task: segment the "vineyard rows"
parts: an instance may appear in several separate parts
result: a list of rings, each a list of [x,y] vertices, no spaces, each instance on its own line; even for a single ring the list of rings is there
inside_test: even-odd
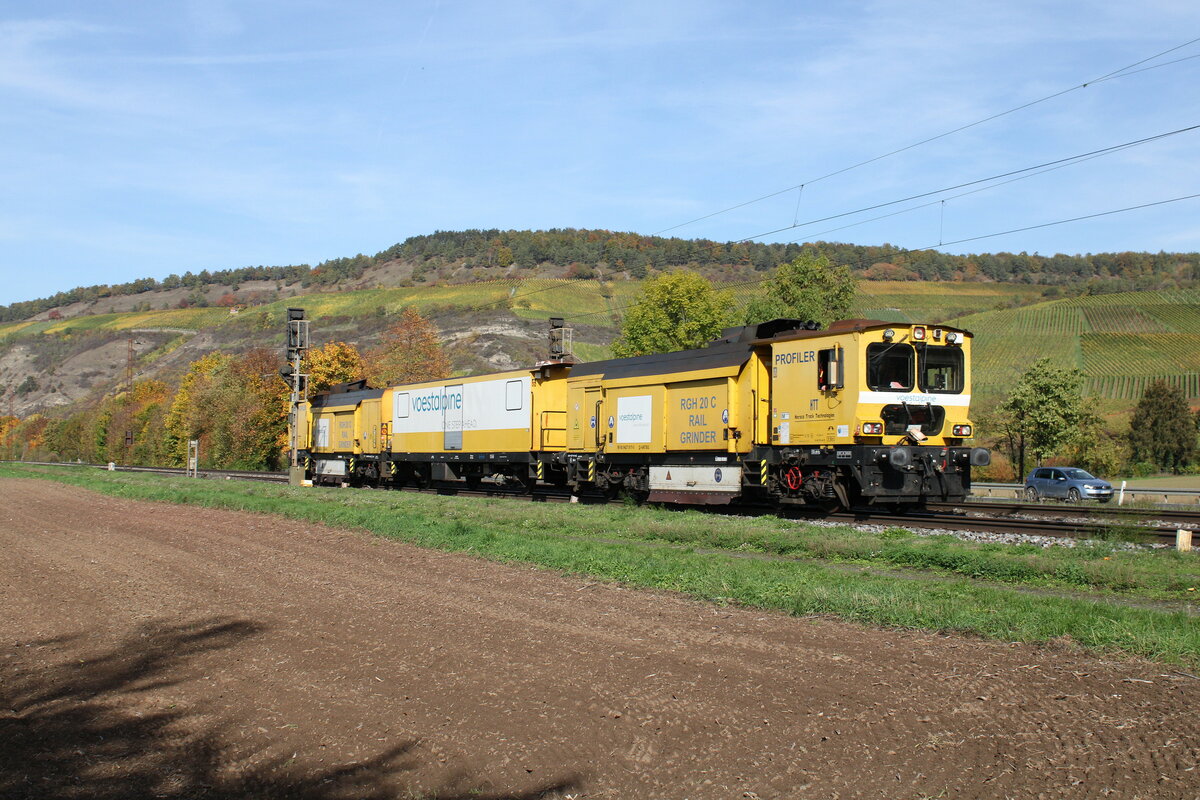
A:
[[[1115,375],[1157,375],[1200,370],[1200,334],[1086,334],[1081,338],[1083,371],[1090,376]]]
[[[1098,396],[1110,399],[1136,401],[1140,399],[1151,382],[1161,379],[1183,390],[1186,396],[1192,398],[1200,397],[1200,372],[1190,372],[1148,376],[1113,375],[1089,378],[1086,384],[1085,391],[1090,395]]]

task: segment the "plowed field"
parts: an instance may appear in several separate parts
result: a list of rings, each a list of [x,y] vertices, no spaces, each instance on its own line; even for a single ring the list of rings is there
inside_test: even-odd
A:
[[[1065,646],[1047,648],[859,626],[724,607],[387,542],[363,534],[263,516],[121,500],[50,482],[4,479],[0,489],[0,798],[410,798],[1189,798],[1200,797],[1200,680],[1160,665],[1102,659]]]

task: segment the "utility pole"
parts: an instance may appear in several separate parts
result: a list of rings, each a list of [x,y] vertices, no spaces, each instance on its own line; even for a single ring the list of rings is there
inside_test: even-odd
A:
[[[300,425],[300,405],[306,401],[307,383],[307,375],[301,372],[303,355],[309,347],[309,321],[305,319],[305,311],[299,308],[288,308],[287,313],[287,346],[286,353],[288,362],[280,371],[285,380],[290,380],[291,388],[289,419],[289,439],[291,455],[289,474],[289,484],[300,485],[304,478],[304,468],[299,464],[298,452],[301,444]]]
[[[130,453],[134,438],[132,428],[133,383],[135,350],[133,337],[128,337],[127,344],[126,385],[125,412],[126,423],[129,427],[125,430],[124,441],[124,460],[127,465],[131,463]]]

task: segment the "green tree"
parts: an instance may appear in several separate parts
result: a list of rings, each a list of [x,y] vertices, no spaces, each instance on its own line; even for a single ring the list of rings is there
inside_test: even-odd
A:
[[[752,323],[778,318],[792,318],[815,321],[825,326],[834,321],[848,317],[857,292],[857,281],[848,266],[836,266],[824,255],[805,253],[786,263],[779,265],[763,284],[763,295],[751,301],[746,309],[746,323]]]
[[[1194,458],[1196,451],[1196,426],[1182,390],[1162,380],[1156,380],[1149,385],[1135,409],[1130,422],[1129,440],[1131,449],[1131,459],[1134,463],[1149,462],[1161,470],[1170,470],[1177,473]]]
[[[1106,428],[1103,418],[1091,410],[1084,410],[1079,425],[1079,432],[1070,445],[1069,452],[1071,463],[1100,476],[1110,476],[1118,473],[1122,468],[1125,461],[1125,437],[1111,432]]]
[[[1010,395],[998,408],[996,421],[1012,462],[1019,465],[1019,476],[1022,480],[1026,473],[1026,454],[1031,452],[1039,466],[1045,457],[1064,445],[1073,443],[1080,435],[1080,424],[1085,419],[1082,396],[1083,374],[1077,369],[1055,368],[1047,357],[1033,363],[1018,381]]]
[[[367,376],[373,385],[382,386],[442,379],[450,376],[450,363],[440,343],[437,328],[427,319],[412,307],[405,307],[401,313],[400,319],[384,333],[380,347],[367,355]]]
[[[638,299],[624,316],[620,336],[612,343],[612,352],[619,357],[634,356],[696,348],[719,336],[724,328],[734,320],[731,311],[732,299],[728,292],[718,292],[708,280],[693,272],[681,270],[666,273],[646,282]]]

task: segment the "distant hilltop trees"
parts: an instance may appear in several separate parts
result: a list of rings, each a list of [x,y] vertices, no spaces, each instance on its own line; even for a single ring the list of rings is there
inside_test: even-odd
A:
[[[278,281],[318,289],[360,279],[369,268],[392,261],[412,263],[416,279],[434,269],[447,266],[533,270],[545,265],[567,267],[566,277],[593,278],[598,269],[642,280],[654,271],[683,267],[706,273],[740,270],[766,271],[801,255],[822,254],[837,266],[848,266],[859,278],[869,280],[949,280],[1015,282],[1068,287],[1065,291],[1098,293],[1183,286],[1200,279],[1200,253],[1135,252],[1045,256],[1016,253],[953,255],[934,250],[909,251],[889,245],[865,246],[838,243],[768,244],[657,237],[603,230],[554,229],[543,231],[504,231],[494,230],[440,231],[410,238],[376,254],[332,259],[316,265],[261,266],[142,279],[123,284],[80,287],[45,298],[0,306],[0,322],[22,320],[56,307],[114,296],[182,288],[195,289],[214,284],[234,286],[249,281]]]

